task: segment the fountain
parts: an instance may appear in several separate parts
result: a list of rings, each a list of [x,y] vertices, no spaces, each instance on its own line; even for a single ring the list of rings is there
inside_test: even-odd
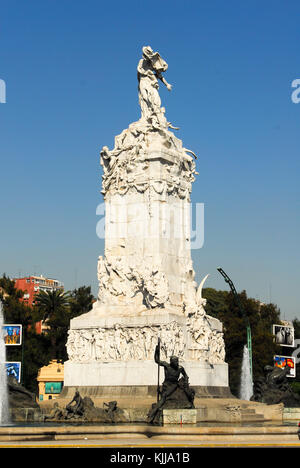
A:
[[[253,394],[253,385],[250,367],[249,351],[247,345],[244,345],[243,354],[242,366],[241,375],[240,396],[240,399],[250,401],[250,399]]]
[[[3,314],[3,308],[1,300],[0,303],[0,425],[6,425],[9,421],[8,397],[8,393],[6,373],[5,365],[6,359],[6,349],[4,340],[3,327],[3,321],[4,323]]]

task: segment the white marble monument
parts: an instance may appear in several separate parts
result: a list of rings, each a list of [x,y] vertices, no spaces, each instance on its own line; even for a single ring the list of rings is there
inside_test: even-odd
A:
[[[195,154],[185,148],[171,130],[175,128],[166,119],[159,95],[159,79],[171,91],[171,86],[162,75],[169,67],[159,54],[148,46],[143,48],[142,57],[138,64],[139,101],[141,109],[141,118],[115,137],[115,147],[111,150],[104,145],[100,153],[103,171],[102,182],[102,192],[105,203],[105,253],[98,260],[99,291],[97,300],[89,313],[79,316],[71,321],[67,346],[69,360],[65,364],[65,387],[112,387],[157,386],[157,366],[154,362],[154,351],[159,336],[161,340],[161,359],[169,359],[171,355],[177,355],[189,376],[191,386],[224,389],[228,389],[228,375],[222,329],[222,325],[218,320],[207,315],[204,308],[205,302],[201,293],[205,278],[197,288],[191,256],[190,225],[190,196],[196,173]]]

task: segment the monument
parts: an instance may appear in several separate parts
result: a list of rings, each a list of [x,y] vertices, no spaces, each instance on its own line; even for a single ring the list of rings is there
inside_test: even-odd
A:
[[[163,77],[169,66],[160,55],[148,46],[142,48],[142,57],[138,64],[138,88],[141,117],[115,138],[115,147],[111,150],[105,145],[100,152],[100,162],[103,169],[102,184],[102,193],[105,203],[105,252],[98,260],[99,293],[91,311],[71,320],[67,344],[68,360],[65,364],[65,389],[89,391],[94,395],[100,394],[107,399],[111,394],[116,401],[119,394],[129,394],[135,389],[155,397],[157,381],[157,364],[152,360],[159,337],[161,344],[161,360],[168,360],[174,355],[178,357],[189,377],[189,384],[195,389],[196,397],[203,393],[207,396],[229,396],[228,371],[221,322],[206,314],[202,290],[206,276],[197,288],[191,256],[190,219],[192,185],[197,174],[194,153],[183,147],[182,141],[171,131],[176,129],[166,118],[159,94],[159,81],[171,91],[171,86]]]

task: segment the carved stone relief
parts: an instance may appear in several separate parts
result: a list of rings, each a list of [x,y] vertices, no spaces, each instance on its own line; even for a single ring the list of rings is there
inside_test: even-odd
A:
[[[144,304],[149,308],[159,307],[164,305],[167,301],[169,295],[167,279],[159,266],[145,264],[141,258],[138,269],[133,265],[128,265],[128,259],[124,257],[118,257],[109,260],[100,256],[98,260],[98,272],[99,288],[98,299],[100,303],[111,301],[118,296],[133,298],[139,291],[142,295]]]
[[[222,331],[212,329],[205,311],[204,306],[206,303],[206,299],[198,298],[198,304],[191,303],[186,305],[185,309],[187,317],[188,345],[187,345],[190,358],[194,360],[202,360],[207,361],[211,364],[216,364],[224,362],[225,358],[225,346]]]
[[[70,329],[68,338],[67,347],[69,359],[76,362],[99,361],[105,362],[109,361],[152,360],[159,336],[161,340],[161,359],[169,359],[173,354],[182,359],[204,361],[214,364],[223,363],[225,358],[225,347],[222,333],[216,330],[211,330],[204,315],[196,314],[188,319],[186,330],[175,321],[162,326],[125,327],[118,324],[111,328]]]
[[[161,338],[161,353],[163,359],[167,359],[174,354],[182,358],[184,354],[185,342],[182,328],[175,321],[163,326],[123,327],[118,324],[111,328],[70,329],[68,337],[67,348],[69,359],[76,362],[99,361],[105,362],[109,361],[152,360],[159,335]]]

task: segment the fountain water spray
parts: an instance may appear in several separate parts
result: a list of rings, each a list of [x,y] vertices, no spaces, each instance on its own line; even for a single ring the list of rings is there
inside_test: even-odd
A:
[[[249,351],[247,345],[244,345],[243,354],[242,366],[241,373],[240,396],[240,399],[249,401],[251,397],[253,394],[253,385],[251,373],[250,360]]]
[[[6,348],[4,338],[3,326],[4,322],[3,313],[3,307],[0,299],[0,426],[9,423],[9,414],[8,397],[7,378],[5,366],[6,358]]]

